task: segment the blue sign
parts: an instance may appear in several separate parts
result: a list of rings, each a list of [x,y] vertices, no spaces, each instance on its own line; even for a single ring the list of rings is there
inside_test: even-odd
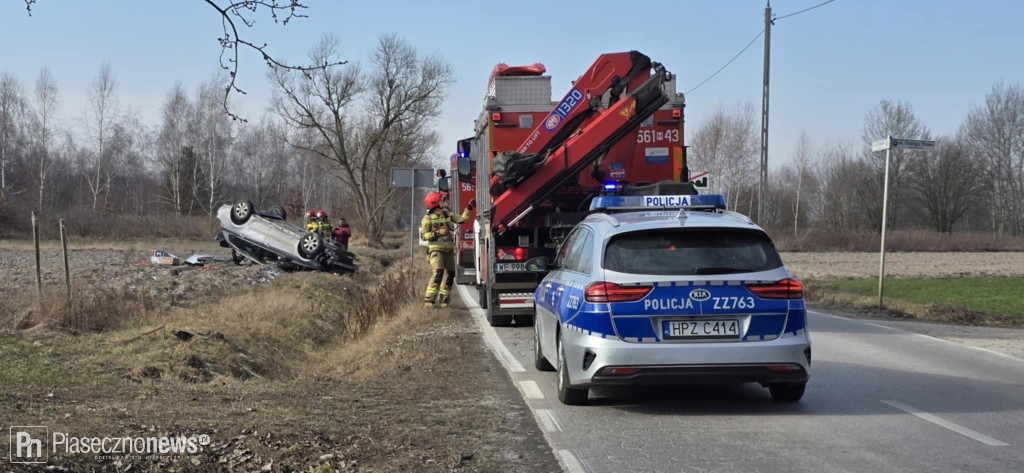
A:
[[[583,99],[584,95],[577,89],[573,87],[551,113],[544,121],[544,128],[549,131],[554,131],[561,123]]]

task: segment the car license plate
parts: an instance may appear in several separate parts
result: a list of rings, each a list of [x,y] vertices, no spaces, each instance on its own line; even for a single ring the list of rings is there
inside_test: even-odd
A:
[[[519,262],[515,263],[495,263],[495,273],[523,272],[527,272],[525,262]]]
[[[665,338],[670,338],[674,339],[683,338],[707,338],[711,337],[728,338],[738,338],[740,334],[739,331],[739,321],[734,319],[726,320],[699,320],[677,321],[667,321],[663,322],[663,331]]]

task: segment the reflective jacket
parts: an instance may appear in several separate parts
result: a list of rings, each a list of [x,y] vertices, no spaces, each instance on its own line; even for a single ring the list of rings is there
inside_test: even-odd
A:
[[[422,239],[429,242],[428,247],[430,251],[437,251],[450,252],[454,251],[454,232],[457,231],[457,225],[468,220],[470,213],[468,206],[458,218],[448,210],[436,207],[423,217],[421,224],[420,234]],[[447,228],[447,234],[441,235],[438,231],[442,228]]]

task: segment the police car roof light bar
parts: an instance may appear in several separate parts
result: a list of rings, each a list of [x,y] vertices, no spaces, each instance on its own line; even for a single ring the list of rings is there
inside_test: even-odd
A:
[[[612,211],[631,210],[673,210],[677,209],[684,210],[725,210],[726,206],[724,196],[717,194],[705,194],[701,195],[642,196],[599,196],[592,199],[590,211],[608,210]]]

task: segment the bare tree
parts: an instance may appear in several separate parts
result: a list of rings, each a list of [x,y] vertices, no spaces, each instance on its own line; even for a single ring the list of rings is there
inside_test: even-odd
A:
[[[26,104],[23,88],[13,75],[5,73],[0,78],[0,204],[6,203],[12,190],[12,181],[9,176],[9,171],[17,154],[23,154],[24,135]]]
[[[107,141],[117,114],[117,101],[115,95],[117,84],[109,63],[103,63],[96,78],[91,84],[88,93],[90,107],[87,113],[86,126],[95,147],[82,171],[92,197],[92,210],[96,211],[99,195],[108,189],[113,171],[110,162],[112,158],[107,147]]]
[[[930,139],[929,129],[921,123],[914,113],[912,106],[907,102],[894,102],[884,99],[865,116],[862,138],[864,145],[864,153],[877,171],[877,186],[881,189],[884,180],[882,176],[885,160],[885,153],[872,153],[870,148],[873,141],[887,137],[910,139]],[[902,198],[904,193],[904,183],[911,152],[893,149],[890,153],[890,176],[889,225],[895,229],[899,221],[900,209],[906,205]],[[868,204],[878,207],[877,213],[881,214],[882,200]]]
[[[315,141],[292,140],[292,146],[312,153],[331,165],[331,171],[341,179],[351,197],[358,221],[371,239],[378,240],[382,235],[386,209],[396,191],[387,182],[390,167],[428,160],[428,150],[438,138],[431,128],[440,110],[446,89],[453,81],[452,68],[443,59],[433,56],[420,57],[412,46],[393,34],[381,38],[370,60],[372,68],[366,75],[357,67],[330,66],[322,69],[300,73],[282,68],[274,68],[268,77],[276,87],[273,108],[289,126],[299,131],[312,130],[317,137]],[[309,62],[316,64],[329,64],[337,53],[338,41],[332,37],[324,37],[309,53]]]
[[[937,156],[914,155],[910,164],[912,172],[911,189],[916,200],[923,209],[925,218],[929,226],[936,231],[948,233],[952,232],[954,225],[967,213],[974,194],[982,188],[981,167],[970,157],[968,147],[960,140],[943,139],[939,141]]]
[[[731,208],[738,208],[741,195],[745,186],[753,180],[756,168],[756,158],[759,147],[758,136],[754,128],[754,110],[751,104],[747,103],[728,110],[721,106],[699,126],[692,136],[689,154],[690,161],[689,165],[692,170],[711,172],[712,191],[725,195],[727,202],[732,200]]]
[[[233,128],[228,116],[222,112],[222,106],[218,100],[218,90],[215,84],[219,79],[214,77],[214,80],[198,87],[194,106],[198,131],[195,141],[201,155],[202,172],[205,178],[202,183],[206,202],[200,202],[207,214],[213,216],[223,197],[228,154],[233,137]],[[198,199],[200,193],[197,188],[194,193]]]
[[[1019,84],[1007,85],[1001,82],[994,85],[986,96],[984,105],[972,108],[968,115],[964,130],[966,141],[970,144],[971,150],[986,163],[986,179],[991,183],[996,204],[992,216],[994,229],[1000,234],[1007,232],[1016,235],[1024,233],[1024,163],[1024,88]]]
[[[805,130],[800,132],[797,142],[794,157],[795,172],[796,185],[793,212],[793,230],[794,234],[798,233],[799,227],[800,210],[802,193],[804,189],[805,177],[810,174],[812,161],[812,153],[810,140]]]
[[[188,147],[187,136],[187,122],[191,105],[188,100],[187,94],[181,84],[176,84],[166,98],[162,107],[162,123],[157,139],[157,155],[165,173],[165,190],[162,196],[163,202],[169,207],[173,209],[176,215],[180,216],[187,205],[188,190],[185,186],[187,169],[183,168],[182,154],[184,149]]]
[[[51,174],[59,158],[51,148],[51,141],[54,135],[53,129],[56,111],[59,103],[59,91],[55,80],[47,67],[43,67],[40,71],[35,83],[33,114],[34,125],[33,142],[33,153],[35,157],[33,171],[38,191],[38,207],[40,211],[44,210],[46,191],[49,187]]]

